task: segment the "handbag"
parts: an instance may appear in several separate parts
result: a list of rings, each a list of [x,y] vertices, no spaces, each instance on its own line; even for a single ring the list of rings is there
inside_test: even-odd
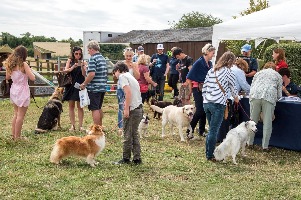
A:
[[[225,120],[228,119],[229,110],[228,101],[227,99],[226,102],[226,107],[224,111],[224,118]],[[218,83],[219,87],[222,91],[225,97],[226,97],[226,94],[224,89],[219,82],[217,78],[216,73],[215,74],[216,82]]]
[[[146,93],[148,90],[148,84],[140,84],[139,82],[140,90],[141,93]]]
[[[12,79],[9,79],[8,82],[5,78],[4,80],[2,80],[0,88],[1,90],[2,95],[6,97],[9,97],[10,95],[10,89],[13,82]]]
[[[73,81],[72,78],[71,73],[59,72],[57,75],[57,79],[59,87],[66,87],[72,85]]]
[[[80,90],[79,93],[80,103],[80,107],[82,108],[88,105],[90,105],[90,101],[86,87],[84,90]]]

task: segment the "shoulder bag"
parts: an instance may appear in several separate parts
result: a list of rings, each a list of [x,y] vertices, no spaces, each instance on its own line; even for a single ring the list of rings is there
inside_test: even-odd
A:
[[[228,119],[229,109],[229,104],[227,99],[226,102],[226,107],[224,111],[224,118],[225,120]],[[216,71],[215,74],[216,81],[219,86],[219,87],[223,93],[226,98],[226,94],[224,89],[220,83],[219,82],[216,75]]]
[[[59,87],[64,87],[72,85],[73,80],[72,79],[71,73],[60,72],[57,74],[57,78]]]

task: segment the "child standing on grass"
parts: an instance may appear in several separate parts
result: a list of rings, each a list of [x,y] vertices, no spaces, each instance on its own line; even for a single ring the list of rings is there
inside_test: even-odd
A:
[[[10,91],[10,101],[12,102],[14,109],[14,115],[12,121],[12,136],[13,140],[25,139],[27,138],[21,137],[21,131],[25,115],[30,102],[30,92],[28,82],[28,78],[33,81],[35,80],[35,76],[32,72],[28,64],[25,62],[27,57],[27,49],[23,46],[18,46],[11,55],[7,58],[6,76],[6,80],[12,79],[13,82]]]
[[[119,161],[114,164],[126,164],[130,163],[131,153],[133,153],[133,158],[132,162],[135,164],[142,164],[141,155],[141,150],[139,138],[138,133],[138,127],[143,115],[142,102],[139,83],[129,72],[129,70],[126,64],[121,62],[117,62],[113,70],[113,74],[119,79],[118,83],[120,84],[120,88],[124,89],[125,96],[123,116],[123,129],[124,133],[123,154],[123,158]]]

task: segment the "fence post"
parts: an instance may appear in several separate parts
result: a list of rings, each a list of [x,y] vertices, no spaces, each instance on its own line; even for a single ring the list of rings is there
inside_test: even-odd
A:
[[[47,58],[46,62],[47,66],[47,71],[51,71],[50,70],[49,60]]]
[[[61,60],[60,62],[60,57],[58,57],[58,71],[62,71],[60,69],[60,64]]]
[[[35,59],[36,63],[36,68],[38,72],[39,70],[39,65],[40,67],[39,62],[39,58],[37,58]]]

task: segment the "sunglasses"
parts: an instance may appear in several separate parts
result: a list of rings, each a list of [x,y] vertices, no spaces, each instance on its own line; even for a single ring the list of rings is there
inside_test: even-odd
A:
[[[127,48],[123,51],[133,51],[133,49],[131,48]]]
[[[76,53],[78,52],[74,53],[76,55],[82,55],[82,53]]]
[[[210,48],[214,48],[213,45],[209,45],[209,48],[208,46],[207,50],[208,52]]]

